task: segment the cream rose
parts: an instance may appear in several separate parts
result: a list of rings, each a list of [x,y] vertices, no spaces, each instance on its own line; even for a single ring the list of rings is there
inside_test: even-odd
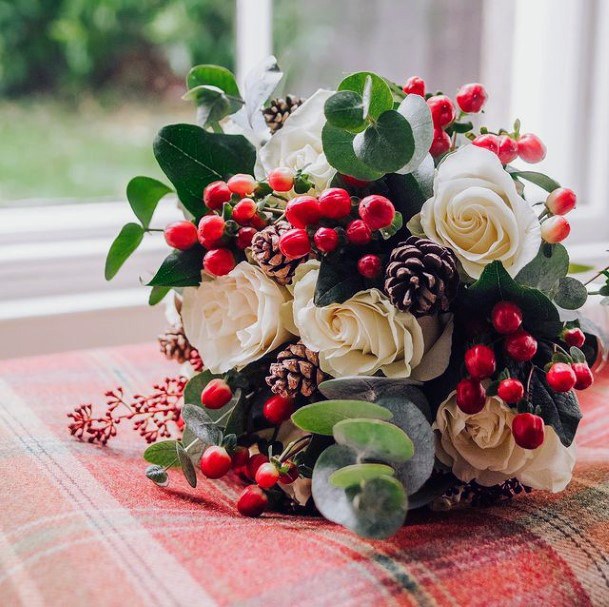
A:
[[[290,338],[290,333],[282,321],[281,309],[290,299],[290,293],[263,273],[260,268],[242,261],[227,275],[211,280],[204,280],[198,288],[184,288],[182,315],[185,332],[190,342],[199,352],[206,367],[213,373],[223,373],[233,368],[241,368],[272,351]]]
[[[466,273],[473,278],[478,278],[487,264],[498,259],[512,277],[535,257],[541,243],[539,222],[531,206],[518,194],[513,180],[503,168],[495,153],[472,145],[467,145],[450,155],[440,164],[434,182],[434,196],[424,203],[420,216],[421,227],[428,238],[453,250],[460,261]]]
[[[434,358],[432,366],[436,376],[445,370],[450,353],[450,344],[441,339],[452,330],[452,323],[441,327],[426,323],[424,330],[412,314],[399,312],[379,290],[373,289],[359,292],[343,303],[335,303],[322,307],[315,306],[313,299],[319,272],[319,262],[312,261],[302,265],[297,270],[293,284],[293,332],[298,332],[304,344],[319,353],[320,366],[323,371],[333,376],[360,375],[372,375],[379,371],[389,377],[415,377],[413,370],[418,367],[424,368],[423,362],[426,354],[425,335],[429,336],[436,348],[429,348],[430,356]]]
[[[440,461],[451,467],[456,477],[465,482],[474,480],[483,486],[490,486],[514,477],[524,484],[533,488],[557,492],[563,490],[570,481],[575,461],[575,446],[565,447],[551,426],[546,426],[544,443],[535,450],[522,449],[515,442],[510,428],[516,412],[497,397],[489,397],[481,412],[471,415],[463,413],[456,405],[455,392],[439,407],[433,428],[437,431],[436,455]]]
[[[323,151],[321,136],[322,129],[325,123],[324,106],[326,101],[334,92],[320,89],[315,93],[290,115],[283,125],[258,152],[255,174],[258,179],[263,179],[273,168],[286,167],[296,170],[303,169],[305,173],[309,175],[314,184],[315,191],[320,192],[327,188],[336,172],[334,168],[330,166]]]

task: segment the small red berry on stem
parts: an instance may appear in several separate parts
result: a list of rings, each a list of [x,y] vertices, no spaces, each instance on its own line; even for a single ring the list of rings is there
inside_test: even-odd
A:
[[[220,210],[225,202],[229,201],[232,194],[225,181],[216,181],[207,185],[204,190],[203,197],[203,201],[208,208],[212,210]]]
[[[230,455],[231,459],[232,469],[238,469],[243,468],[248,465],[250,458],[249,450],[243,446],[237,446]]]
[[[485,390],[479,380],[472,378],[464,378],[456,385],[456,404],[465,414],[474,414],[478,413],[484,408],[486,401],[486,397]]]
[[[451,99],[445,95],[437,95],[429,98],[427,101],[428,106],[431,112],[434,127],[439,128],[448,126],[455,120],[456,114],[454,105]]]
[[[324,191],[319,197],[319,205],[322,216],[331,219],[340,219],[349,215],[351,211],[351,198],[348,192],[342,188],[331,188]]]
[[[198,226],[198,238],[200,243],[207,248],[212,248],[216,246],[219,241],[223,238],[225,227],[225,221],[221,216],[214,214],[203,216],[201,219]]]
[[[250,246],[253,238],[257,231],[254,227],[243,227],[237,232],[236,245],[240,250],[243,250]]]
[[[348,241],[352,244],[360,246],[368,244],[371,240],[371,230],[360,218],[349,223],[346,230],[346,234]]]
[[[276,192],[286,192],[291,190],[294,184],[294,173],[290,168],[284,167],[280,167],[272,170],[268,175],[268,182],[270,187]]]
[[[268,508],[268,498],[262,489],[255,485],[251,485],[246,487],[237,502],[237,508],[240,514],[251,517],[258,517]]]
[[[481,111],[488,98],[486,90],[482,84],[478,83],[470,83],[462,86],[457,93],[455,99],[460,109],[465,113],[477,113]]]
[[[512,432],[516,444],[522,448],[531,450],[539,447],[544,442],[545,428],[543,419],[539,416],[528,413],[522,413],[515,416],[512,422]]]
[[[492,323],[496,331],[501,334],[510,334],[516,332],[520,327],[522,323],[523,317],[520,307],[513,303],[508,301],[499,301],[494,307],[491,314]]]
[[[499,137],[491,133],[478,136],[471,143],[476,146],[490,151],[497,155],[499,154]]]
[[[201,458],[200,463],[201,470],[206,477],[212,479],[216,479],[222,477],[231,469],[232,462],[231,458],[225,448],[218,446],[211,446],[206,449]]]
[[[280,475],[278,470],[274,463],[268,462],[261,465],[256,472],[255,479],[256,483],[263,489],[269,489],[275,485],[278,482]]]
[[[254,480],[259,467],[270,460],[268,458],[266,455],[258,453],[250,457],[250,459],[247,465],[247,473],[250,478]]]
[[[514,333],[507,335],[505,341],[505,348],[508,355],[517,362],[525,362],[531,360],[535,355],[537,351],[537,340],[529,333],[521,329]]]
[[[251,220],[249,225],[257,230],[261,230],[268,225],[268,220],[259,214],[256,214]]]
[[[525,133],[518,138],[518,154],[525,162],[532,163],[537,163],[543,160],[546,155],[546,147],[539,137],[531,133]]]
[[[315,232],[314,239],[315,246],[323,253],[331,253],[336,249],[339,243],[339,237],[337,232],[333,228],[321,227]]]
[[[403,88],[403,92],[407,94],[415,94],[424,97],[425,95],[425,87],[426,89],[425,81],[421,78],[417,76],[409,77]]]
[[[550,193],[546,200],[545,205],[550,212],[555,215],[565,215],[575,208],[577,200],[576,194],[571,189],[565,188],[557,188]]]
[[[559,243],[566,239],[569,235],[571,230],[570,225],[567,219],[560,215],[555,215],[545,220],[541,225],[541,236],[543,240],[551,244]]]
[[[247,225],[256,214],[257,210],[257,205],[252,199],[246,198],[242,198],[233,208],[231,218],[241,225]]]
[[[372,231],[381,229],[390,226],[395,216],[395,208],[392,202],[384,196],[378,195],[370,195],[361,200],[358,210],[359,215],[364,222]]]
[[[479,344],[468,349],[465,354],[465,365],[469,374],[475,379],[484,379],[492,376],[496,370],[496,361],[493,349],[485,345]]]
[[[167,225],[164,231],[164,236],[168,245],[179,250],[185,250],[189,249],[197,243],[198,239],[197,229],[193,223],[189,221],[180,221]]]
[[[201,394],[201,404],[205,407],[211,409],[220,409],[232,399],[233,393],[229,385],[222,379],[217,378],[209,381],[204,388]]]
[[[519,380],[512,378],[508,378],[500,381],[497,390],[498,397],[508,404],[514,404],[520,401],[524,396],[524,386]]]
[[[574,363],[571,365],[576,377],[576,382],[574,386],[575,390],[584,390],[590,387],[594,383],[594,378],[592,373],[589,367],[586,363]]]
[[[311,196],[306,195],[294,198],[286,205],[286,218],[293,227],[300,228],[305,228],[311,225],[318,223],[321,217],[321,208],[318,200]]]
[[[309,255],[311,248],[311,244],[306,230],[301,228],[294,228],[283,233],[279,240],[279,249],[284,256],[289,259],[295,259]]]
[[[285,462],[289,467],[288,471],[281,474],[279,478],[279,484],[290,484],[299,478],[299,471],[297,466],[292,462]]]
[[[263,415],[271,424],[278,425],[289,419],[294,410],[294,403],[293,399],[284,397],[279,395],[276,395],[269,398],[263,405]]]
[[[556,392],[568,392],[575,386],[576,380],[576,375],[570,364],[558,362],[553,364],[546,374],[546,379],[549,386]]]
[[[497,154],[501,163],[505,165],[515,160],[518,156],[518,143],[510,137],[506,135],[498,136],[497,145],[498,145]]]
[[[451,140],[449,135],[440,127],[435,127],[433,133],[433,137],[431,147],[430,145],[429,153],[435,158],[444,154],[450,150],[451,144]]]
[[[562,338],[569,346],[573,346],[579,348],[583,346],[585,342],[585,335],[580,328],[575,327],[570,329],[565,329],[562,333]]]
[[[257,183],[253,176],[245,174],[236,174],[227,181],[227,186],[231,192],[240,196],[248,196],[253,193],[257,185]]]
[[[382,263],[378,255],[369,254],[361,257],[358,261],[357,265],[358,273],[365,278],[369,279],[373,279],[379,275],[382,269]]]
[[[228,249],[215,249],[207,251],[203,259],[203,269],[209,274],[217,277],[226,275],[235,267],[236,261],[232,252]]]

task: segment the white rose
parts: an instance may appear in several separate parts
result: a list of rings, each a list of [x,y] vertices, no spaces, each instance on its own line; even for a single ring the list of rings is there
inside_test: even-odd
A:
[[[372,375],[379,371],[389,377],[414,377],[413,370],[421,364],[426,354],[425,333],[438,348],[429,348],[436,377],[447,367],[451,346],[439,347],[442,342],[441,336],[452,330],[452,323],[448,324],[446,330],[427,325],[424,330],[413,315],[398,311],[378,289],[372,289],[359,292],[343,303],[335,303],[322,307],[316,306],[313,301],[319,270],[319,262],[309,262],[298,267],[293,284],[293,332],[298,332],[303,343],[311,349],[319,352],[320,367],[324,372],[337,377],[351,375]]]
[[[434,182],[434,196],[425,202],[421,211],[420,220],[423,231],[428,238],[453,250],[470,277],[478,278],[486,266],[493,261],[499,260],[512,277],[536,256],[541,242],[539,222],[532,207],[518,194],[513,180],[503,168],[497,156],[491,152],[473,145],[467,145],[450,155],[440,164]]]
[[[320,192],[327,188],[336,172],[334,168],[330,166],[323,151],[321,136],[322,129],[325,123],[324,106],[326,101],[334,92],[320,89],[309,98],[289,116],[282,126],[258,152],[255,174],[258,179],[264,179],[272,169],[280,167],[287,167],[296,171],[301,169],[309,175],[314,184],[315,191]]]
[[[191,344],[198,350],[205,365],[213,373],[223,373],[233,368],[242,368],[275,349],[291,337],[282,320],[281,308],[290,300],[289,292],[271,279],[258,267],[242,261],[227,275],[211,280],[204,280],[198,288],[184,288],[182,316],[186,335]]]
[[[496,396],[487,398],[485,406],[479,413],[471,415],[463,413],[457,406],[454,391],[439,408],[433,428],[437,431],[436,455],[441,462],[452,467],[452,471],[461,481],[468,482],[474,480],[483,486],[490,486],[514,477],[524,484],[533,488],[557,492],[563,490],[570,481],[575,461],[575,445],[565,447],[552,427],[546,425],[544,443],[535,450],[523,449],[516,444],[511,431],[511,424],[517,413]]]

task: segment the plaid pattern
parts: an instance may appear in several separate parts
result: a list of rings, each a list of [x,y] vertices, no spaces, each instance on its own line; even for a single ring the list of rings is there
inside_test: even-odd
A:
[[[440,513],[414,512],[398,535],[389,541],[366,541],[322,519],[271,515],[253,521],[238,515],[234,503],[240,488],[229,481],[204,481],[194,491],[175,473],[168,489],[155,488],[143,475],[142,440],[126,427],[106,449],[78,442],[67,434],[65,414],[80,401],[98,402],[104,391],[120,383],[129,391],[142,391],[174,369],[149,345],[2,362],[0,372],[0,605],[76,605],[181,605],[298,606],[377,605],[558,606],[609,605],[609,405],[609,375],[602,376],[584,398],[584,423],[579,436],[579,460],[572,485],[562,495],[536,493],[514,499],[508,506]]]

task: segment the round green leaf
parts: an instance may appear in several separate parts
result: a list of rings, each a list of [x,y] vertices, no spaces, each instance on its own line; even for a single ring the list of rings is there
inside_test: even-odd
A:
[[[153,464],[164,467],[179,466],[176,453],[176,440],[166,440],[154,443],[147,448],[143,455],[144,459],[150,463]]]
[[[557,305],[563,308],[570,310],[578,309],[583,306],[587,299],[588,294],[586,288],[581,282],[574,278],[570,277],[564,277],[559,283],[554,295],[554,300]]]
[[[187,76],[186,82],[188,90],[204,85],[210,85],[218,88],[228,95],[239,97],[240,93],[236,80],[232,72],[224,67],[213,65],[199,65],[192,68]]]
[[[327,99],[324,106],[324,113],[326,118],[331,125],[339,128],[354,131],[358,131],[365,127],[366,123],[363,112],[363,103],[361,95],[352,91],[339,91]]]
[[[414,138],[411,126],[401,114],[394,110],[390,110],[383,113],[375,123],[367,127],[365,131],[356,135],[353,141],[353,149],[357,158],[372,169],[386,173],[394,172],[400,169],[408,163],[414,154],[415,146]]]
[[[121,230],[116,238],[111,245],[106,258],[105,269],[105,276],[106,280],[110,280],[114,277],[125,262],[138,247],[142,241],[144,236],[144,229],[139,224],[131,223],[127,223]]]
[[[373,119],[377,119],[382,113],[393,108],[393,97],[390,88],[383,78],[371,72],[357,72],[346,77],[338,86],[338,91],[352,91],[357,93],[363,98],[365,95],[369,100],[366,114]]]
[[[395,472],[393,468],[387,465],[371,463],[364,463],[347,466],[336,471],[329,478],[329,482],[337,487],[344,488],[359,484],[367,480],[381,476],[393,476]]]
[[[185,100],[194,100],[197,106],[197,121],[202,126],[209,124],[218,122],[228,115],[236,112],[245,104],[241,98],[225,94],[222,90],[217,87],[208,85],[200,85],[188,91],[182,98]]]
[[[156,465],[148,466],[145,472],[146,476],[156,484],[163,487],[168,485],[168,476],[165,470],[162,466]]]
[[[360,456],[398,463],[408,461],[414,454],[414,446],[411,440],[405,432],[393,424],[376,419],[346,419],[335,424],[333,430],[334,438],[338,444],[349,446],[360,454]]]

